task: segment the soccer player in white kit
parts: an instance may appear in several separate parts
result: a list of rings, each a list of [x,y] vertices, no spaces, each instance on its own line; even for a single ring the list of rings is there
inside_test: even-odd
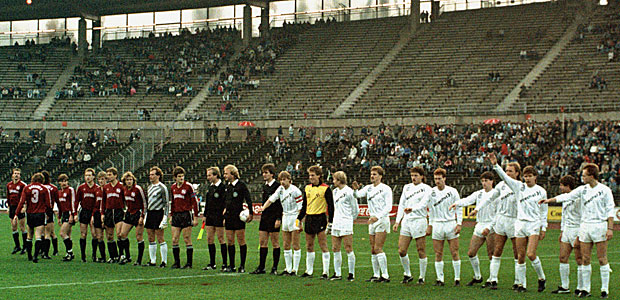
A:
[[[469,196],[458,201],[450,206],[450,209],[455,209],[462,210],[462,208],[476,203],[476,207],[470,214],[477,217],[477,222],[470,243],[468,251],[468,256],[474,272],[474,277],[466,286],[472,286],[478,283],[482,283],[482,278],[480,268],[480,263],[477,254],[481,246],[486,242],[487,244],[487,252],[490,258],[494,249],[494,244],[493,239],[494,235],[493,230],[496,212],[496,203],[490,199],[493,194],[494,173],[487,171],[482,174],[480,178],[483,189],[476,191]]]
[[[413,280],[410,268],[410,261],[408,255],[408,249],[412,240],[415,239],[419,260],[419,275],[418,284],[423,284],[425,280],[426,270],[428,260],[426,253],[426,232],[428,225],[427,216],[428,198],[431,192],[431,187],[424,183],[425,173],[423,167],[415,166],[410,171],[412,183],[405,185],[400,199],[396,221],[393,227],[394,232],[398,230],[399,225],[402,225],[399,237],[399,255],[404,271],[404,276],[402,283],[406,284]]]
[[[598,182],[599,168],[594,164],[588,164],[583,167],[581,178],[584,184],[576,189],[567,194],[563,194],[541,202],[549,203],[554,201],[561,202],[575,202],[581,210],[581,218],[579,236],[581,251],[583,262],[582,273],[583,289],[579,296],[583,298],[591,296],[590,292],[591,284],[591,275],[592,269],[590,263],[593,244],[595,244],[597,249],[597,256],[599,260],[601,279],[601,298],[608,298],[609,294],[609,279],[611,270],[608,262],[607,253],[607,243],[613,236],[613,218],[615,213],[613,195],[610,188]]]
[[[383,251],[383,246],[385,242],[387,235],[390,231],[390,223],[389,216],[392,206],[392,191],[390,187],[381,182],[384,172],[383,168],[379,166],[373,166],[371,170],[370,180],[371,184],[359,189],[359,185],[355,180],[352,184],[352,188],[356,191],[354,194],[356,198],[366,197],[368,205],[368,212],[370,216],[368,221],[369,229],[369,237],[371,249],[371,258],[373,269],[373,276],[366,281],[373,282],[390,282],[386,255]]]
[[[334,211],[334,217],[332,225],[332,250],[334,254],[334,275],[330,277],[330,280],[342,280],[341,270],[342,262],[341,245],[343,245],[347,253],[349,273],[347,279],[349,281],[353,281],[355,277],[355,255],[353,251],[353,223],[359,214],[359,206],[353,190],[347,186],[347,177],[344,172],[340,171],[333,174],[333,183],[335,187],[333,191],[333,196],[335,208]]]
[[[300,235],[301,229],[298,223],[297,217],[302,208],[303,197],[301,191],[296,186],[292,184],[292,179],[291,174],[286,171],[283,171],[278,174],[278,179],[281,185],[269,198],[267,202],[262,206],[261,211],[267,208],[273,203],[277,201],[281,202],[283,208],[282,225],[282,233],[285,263],[286,269],[278,275],[284,275],[295,276],[298,271],[299,263],[301,258],[300,241]]]
[[[561,280],[561,285],[551,293],[558,294],[565,294],[570,293],[569,284],[570,265],[568,264],[570,254],[573,249],[575,250],[575,257],[578,268],[577,276],[578,280],[577,287],[574,294],[579,297],[583,285],[581,276],[582,270],[582,260],[578,237],[581,217],[581,212],[576,202],[562,202],[562,212],[560,242],[560,253],[559,257],[560,263],[559,268]],[[560,191],[564,194],[569,193],[577,187],[577,181],[572,175],[564,175],[560,180]]]
[[[443,254],[444,242],[448,241],[449,248],[452,256],[452,261],[454,272],[455,287],[460,285],[460,268],[459,243],[458,238],[461,230],[462,222],[462,210],[450,210],[449,207],[460,199],[459,195],[457,190],[445,184],[446,178],[446,171],[441,168],[437,168],[433,173],[436,186],[431,189],[431,193],[428,204],[429,210],[429,225],[427,231],[427,235],[432,234],[433,246],[435,254],[435,267],[437,279],[435,286],[445,286],[443,268],[444,270]]]
[[[545,289],[546,279],[541,262],[536,253],[539,240],[544,239],[547,226],[547,218],[548,206],[545,204],[539,204],[539,201],[547,198],[545,189],[536,184],[537,171],[533,166],[527,166],[523,171],[523,176],[524,182],[516,180],[507,175],[504,171],[497,163],[497,157],[492,152],[488,157],[494,169],[500,177],[516,195],[517,205],[517,220],[514,225],[518,255],[518,264],[517,275],[519,284],[516,290],[519,292],[527,292],[525,256],[529,258],[538,276],[538,292],[542,292]]]

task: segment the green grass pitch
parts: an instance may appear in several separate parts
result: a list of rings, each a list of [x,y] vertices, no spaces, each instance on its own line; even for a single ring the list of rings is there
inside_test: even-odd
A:
[[[207,240],[195,241],[200,228],[194,228],[194,270],[178,270],[91,263],[83,263],[78,259],[72,262],[62,262],[61,257],[65,254],[63,242],[59,241],[60,255],[36,264],[27,261],[25,256],[9,254],[13,246],[8,217],[2,213],[0,221],[0,272],[4,280],[0,283],[0,298],[9,299],[196,299],[393,299],[491,299],[495,298],[514,299],[573,299],[572,295],[554,295],[550,293],[559,284],[558,259],[558,230],[550,230],[538,250],[547,278],[547,290],[542,294],[536,292],[537,278],[532,266],[527,261],[528,293],[518,295],[510,289],[514,277],[514,266],[509,243],[502,260],[499,289],[495,291],[473,287],[464,286],[474,275],[466,254],[473,228],[464,228],[460,238],[461,270],[462,287],[452,287],[453,273],[451,259],[447,245],[444,253],[446,286],[439,288],[432,285],[435,280],[434,259],[431,240],[427,239],[427,251],[429,259],[425,286],[400,284],[402,269],[397,252],[398,233],[389,233],[385,248],[388,260],[391,283],[383,284],[363,282],[372,275],[366,225],[355,225],[354,248],[357,258],[355,282],[328,282],[317,279],[322,269],[320,253],[316,255],[314,278],[282,277],[269,275],[225,274],[218,271],[202,271],[208,260]],[[620,262],[618,258],[620,233],[616,233],[614,239],[610,242],[608,255],[613,271],[610,282],[610,298],[620,297]],[[247,227],[248,256],[246,271],[254,270],[258,262],[258,222],[252,222]],[[598,261],[594,257],[592,265],[592,295],[597,298],[600,294],[600,279]],[[489,263],[484,245],[479,254],[484,280],[488,277]],[[418,275],[418,262],[415,247],[410,247],[411,270],[415,279]],[[74,247],[79,259],[79,229],[76,225],[73,229]],[[571,256],[571,290],[576,286],[576,266]],[[132,258],[136,257],[137,248],[133,231],[130,235],[132,250]],[[304,241],[302,237],[302,257],[299,269],[303,272],[305,265]],[[348,273],[346,255],[343,255],[343,275]],[[181,244],[181,262],[185,263],[185,250]],[[168,263],[172,263],[172,251],[169,245]],[[166,229],[166,239],[170,245],[170,230]],[[271,269],[271,250],[267,262],[267,268]],[[284,269],[284,258],[282,254],[279,270]],[[86,254],[90,254],[90,238],[88,238]],[[148,260],[148,247],[147,243],[144,262]],[[221,263],[218,245],[217,260]],[[333,273],[333,259],[329,275]],[[237,251],[237,266],[239,260]]]

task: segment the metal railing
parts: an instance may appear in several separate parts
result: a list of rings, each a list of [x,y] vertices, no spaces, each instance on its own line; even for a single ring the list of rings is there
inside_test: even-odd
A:
[[[155,144],[146,142],[134,142],[128,147],[114,156],[102,162],[96,167],[97,171],[101,170],[105,170],[110,167],[114,167],[122,174],[127,171],[134,171],[140,168],[147,162],[153,158],[155,151]]]

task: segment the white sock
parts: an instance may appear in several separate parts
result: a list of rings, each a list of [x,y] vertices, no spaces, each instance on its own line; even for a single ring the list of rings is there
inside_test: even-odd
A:
[[[479,258],[476,256],[472,257],[469,258],[472,268],[474,272],[474,279],[478,280],[481,279],[481,275]]]
[[[290,250],[284,250],[285,267],[285,271],[288,272],[292,272],[292,267],[293,251],[289,249]]]
[[[576,289],[581,290],[583,289],[583,277],[582,279],[583,273],[583,267],[582,265],[578,265],[577,268],[577,285]]]
[[[525,288],[527,288],[526,271],[526,265],[524,262],[523,264],[519,264],[517,265],[518,271],[518,276],[519,284],[523,286]]]
[[[334,271],[336,276],[341,276],[341,273],[342,257],[340,250],[339,252],[334,252]]]
[[[518,259],[514,259],[515,278],[514,283],[517,284],[521,284],[520,282],[520,278],[517,274],[518,266],[519,262],[518,264]],[[497,278],[497,275],[496,276]]]
[[[323,252],[322,255],[323,273],[324,274],[329,275],[329,269],[330,261],[331,257],[330,252]]]
[[[537,255],[536,259],[531,262],[532,266],[535,270],[538,276],[538,279],[541,280],[546,280],[546,279],[542,265],[540,260],[538,256]]]
[[[454,273],[455,278],[454,279],[455,281],[458,280],[460,281],[461,261],[460,260],[456,261],[453,260],[452,262]]]
[[[498,275],[501,263],[501,258],[499,257],[493,256],[490,263],[490,272],[489,281],[493,282],[497,282],[498,280]],[[515,272],[515,278],[517,277]],[[516,267],[515,270],[516,272]]]
[[[561,279],[561,287],[565,289],[568,289],[569,287],[569,279],[570,269],[570,265],[566,263],[560,263],[559,268],[560,275]]]
[[[385,253],[383,252],[378,254],[377,255],[377,259],[380,266],[380,268],[382,275],[380,275],[384,278],[389,279],[388,269],[387,262],[387,258]]]
[[[164,242],[160,244],[160,251],[163,263],[167,263],[167,259],[168,249],[166,242]]]
[[[292,271],[297,273],[299,269],[299,266],[301,258],[301,250],[294,250],[293,253],[293,266]]]
[[[373,277],[379,278],[380,276],[380,267],[378,262],[378,258],[376,254],[372,254],[371,257],[372,266],[373,270]]]
[[[605,264],[607,265],[600,266],[601,284],[601,292],[605,292],[609,293],[609,284],[610,274],[611,270],[609,264]]]
[[[436,260],[435,264],[436,276],[438,281],[444,282],[444,274],[443,270],[444,266],[444,262],[443,261],[437,262]]]
[[[313,267],[315,259],[315,252],[307,252],[306,263],[306,272],[307,274],[312,275],[313,273]]]
[[[157,243],[153,242],[154,243],[149,243],[149,255],[151,264],[155,264],[156,263],[157,251]]]
[[[354,252],[352,251],[348,253],[347,252],[348,261],[349,273],[354,275],[355,273],[355,267],[356,257]]]
[[[403,256],[405,257],[400,257],[400,260],[404,270],[404,275],[410,277],[411,277],[410,262],[408,255]]]
[[[426,257],[427,258],[419,259],[419,278],[425,280],[426,270],[427,268],[428,258]]]
[[[592,270],[591,265],[584,265],[583,268],[582,272],[583,288],[586,292],[590,293],[591,289],[591,276]]]

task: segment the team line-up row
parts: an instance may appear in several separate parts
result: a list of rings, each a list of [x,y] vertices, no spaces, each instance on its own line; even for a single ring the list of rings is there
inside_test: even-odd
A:
[[[264,274],[269,242],[273,245],[273,274],[296,276],[301,258],[300,235],[305,231],[306,245],[306,270],[300,277],[312,277],[315,257],[314,244],[317,239],[322,255],[322,280],[342,280],[342,246],[347,254],[349,282],[355,279],[355,255],[353,251],[353,223],[359,214],[358,198],[366,198],[368,205],[368,227],[373,275],[367,282],[390,282],[387,259],[383,249],[387,234],[400,228],[398,245],[400,260],[404,270],[403,284],[413,281],[407,249],[414,240],[419,259],[419,284],[424,284],[428,264],[425,250],[426,236],[431,236],[435,253],[436,286],[444,286],[443,249],[447,240],[452,257],[456,285],[460,285],[461,262],[458,249],[462,220],[462,207],[476,205],[472,213],[478,217],[467,253],[475,275],[467,286],[483,283],[477,252],[486,241],[491,261],[489,277],[482,287],[496,290],[502,253],[507,239],[512,240],[515,259],[515,276],[513,288],[518,292],[527,291],[525,258],[529,259],[538,276],[538,292],[546,289],[546,279],[541,262],[536,253],[538,242],[544,238],[547,226],[547,202],[562,202],[560,257],[561,285],[552,293],[570,293],[568,257],[574,248],[578,269],[578,280],[575,294],[580,297],[590,297],[591,259],[592,248],[596,244],[601,276],[601,297],[608,298],[610,268],[607,259],[607,242],[613,235],[614,202],[611,190],[598,181],[599,167],[589,163],[582,170],[580,187],[575,178],[569,175],[560,179],[561,195],[548,199],[546,191],[536,183],[537,170],[529,165],[522,170],[518,163],[508,163],[505,170],[498,165],[494,153],[487,157],[502,181],[495,185],[495,174],[487,171],[480,176],[481,189],[462,199],[454,188],[446,185],[446,171],[440,168],[433,172],[435,188],[425,184],[425,169],[416,166],[410,170],[411,182],[403,187],[395,224],[391,226],[389,215],[393,204],[391,188],[382,182],[384,171],[379,165],[371,168],[369,185],[363,186],[354,181],[349,188],[346,174],[340,171],[333,174],[333,189],[322,180],[323,174],[320,166],[312,166],[307,170],[309,183],[302,191],[293,184],[291,175],[284,170],[277,175],[274,164],[266,164],[261,168],[264,181],[259,232],[260,255],[259,266],[250,274]],[[103,234],[105,228],[110,263],[128,264],[131,260],[128,234],[135,226],[138,245],[138,257],[134,265],[141,265],[144,249],[143,230],[147,229],[150,261],[144,266],[156,266],[158,243],[161,255],[160,267],[166,267],[168,251],[163,232],[170,220],[174,261],[172,268],[192,268],[193,263],[192,228],[198,225],[201,216],[206,230],[210,262],[203,270],[216,269],[215,236],[219,240],[223,271],[244,273],[246,259],[245,224],[253,219],[250,193],[234,165],[226,165],[221,175],[219,167],[207,168],[208,191],[204,198],[204,209],[199,211],[198,200],[191,184],[184,180],[185,172],[181,166],[173,169],[174,182],[169,190],[160,180],[164,173],[157,167],[151,167],[149,175],[150,184],[145,194],[131,172],[126,172],[119,182],[117,169],[110,168],[97,174],[92,168],[84,171],[85,182],[75,190],[68,185],[68,177],[63,174],[58,177],[59,188],[52,184],[48,171],[34,174],[29,185],[20,180],[20,169],[12,169],[12,181],[6,185],[15,246],[13,253],[28,254],[28,259],[38,263],[38,257],[49,258],[50,241],[56,241],[52,205],[57,204],[61,236],[67,249],[66,261],[74,260],[70,230],[75,223],[80,223],[80,248],[82,261],[86,261],[86,232],[91,228],[93,261],[106,262]],[[280,230],[283,238],[285,270],[278,274]],[[329,233],[332,239],[334,274],[328,278],[331,256],[326,242]],[[179,243],[181,236],[185,242],[187,258],[186,264],[181,267]],[[239,245],[240,267],[235,267],[235,239]],[[22,230],[24,248],[20,248],[18,227]],[[26,233],[24,218],[29,228]],[[55,254],[58,245],[53,242]],[[31,249],[34,238],[34,255]]]

